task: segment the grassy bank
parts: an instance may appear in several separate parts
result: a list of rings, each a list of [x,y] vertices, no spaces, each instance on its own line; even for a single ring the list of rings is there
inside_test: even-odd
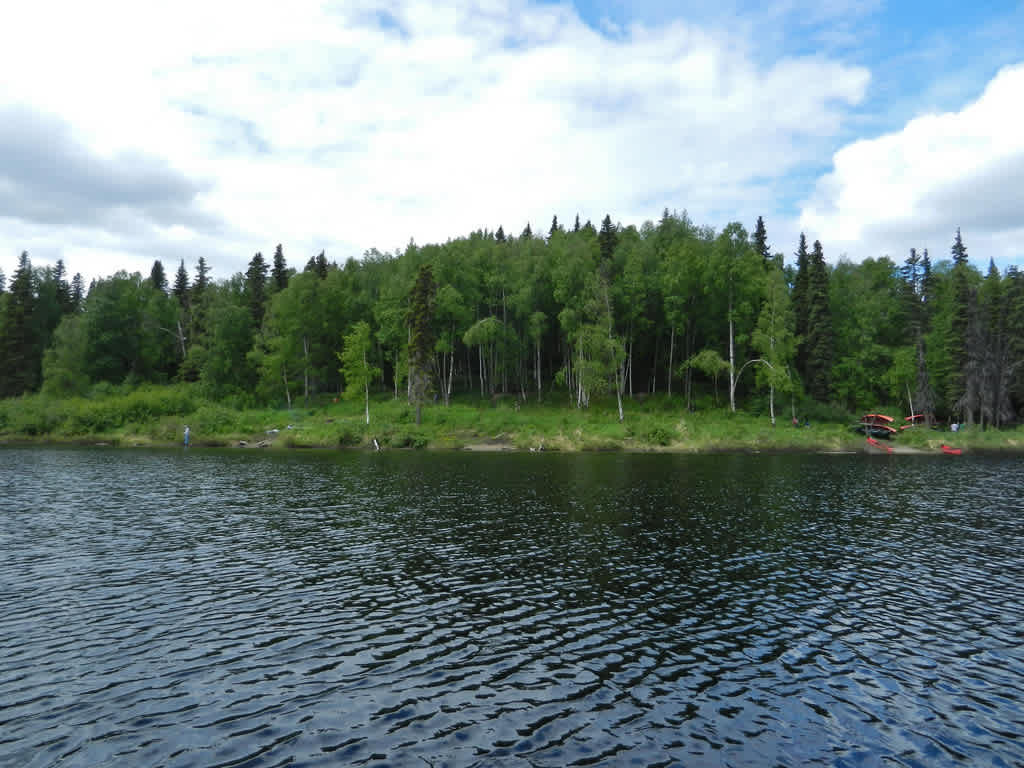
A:
[[[415,411],[405,402],[383,394],[371,401],[371,426],[366,426],[361,402],[336,401],[329,397],[290,410],[237,407],[204,399],[193,385],[98,389],[89,397],[58,400],[39,395],[0,401],[0,441],[107,443],[122,445],[169,445],[181,442],[184,424],[190,425],[193,444],[274,448],[371,448],[375,439],[384,448],[593,451],[606,450],[702,452],[719,451],[864,451],[864,439],[850,431],[849,424],[820,422],[796,429],[782,418],[774,428],[767,417],[716,409],[687,413],[679,401],[657,396],[626,404],[626,420],[619,424],[613,402],[598,403],[583,411],[570,407],[564,397],[552,397],[545,403],[517,404],[512,396],[486,400],[468,398],[424,407],[422,425],[415,424]],[[938,451],[944,441],[966,450],[1024,451],[1024,429],[951,433],[920,429],[902,433],[894,444],[905,450]]]

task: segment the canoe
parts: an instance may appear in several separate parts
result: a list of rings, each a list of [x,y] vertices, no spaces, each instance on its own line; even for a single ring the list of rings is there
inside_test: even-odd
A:
[[[962,450],[958,448],[954,448],[945,444],[941,444],[941,449],[943,453],[951,455],[962,455]]]

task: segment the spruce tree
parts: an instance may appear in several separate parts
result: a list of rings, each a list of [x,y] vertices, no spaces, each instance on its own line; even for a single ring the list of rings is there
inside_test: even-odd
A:
[[[31,262],[27,252],[23,251],[11,280],[10,287],[5,306],[3,363],[0,373],[0,396],[15,396],[34,389],[38,383],[42,352],[37,346],[33,315],[35,307],[35,286]]]
[[[951,249],[954,265],[966,264],[968,260],[967,250],[962,240],[960,228],[958,226],[956,233],[954,243]]]
[[[437,287],[430,264],[424,264],[419,268],[416,280],[409,297],[409,308],[407,316],[407,323],[409,327],[409,340],[408,355],[411,399],[416,408],[416,423],[421,424],[422,417],[421,409],[430,388],[435,339],[433,325],[433,310]]]
[[[164,268],[160,260],[155,260],[151,269],[150,278],[151,285],[158,291],[165,292],[167,288],[167,280]]]
[[[554,215],[553,217],[551,226],[548,235],[549,238],[561,229],[559,224],[557,215]]]
[[[930,426],[934,422],[935,396],[927,363],[926,335],[929,329],[928,291],[930,279],[930,265],[926,249],[921,257],[912,247],[909,255],[900,269],[903,303],[903,313],[907,322],[907,342],[914,348],[916,372],[912,404],[915,412],[924,416],[926,424]]]
[[[577,212],[575,219],[573,228],[573,232],[579,232],[581,228],[579,215]]]
[[[309,259],[303,271],[316,273],[322,279],[327,278],[328,266],[324,250],[319,253],[319,254]]]
[[[599,249],[601,260],[607,262],[611,260],[618,242],[618,234],[617,227],[613,225],[609,214],[606,215],[602,222],[601,229],[598,235]]]
[[[262,325],[265,309],[268,267],[261,252],[256,252],[249,264],[245,274],[244,291],[254,329],[258,330]]]
[[[528,221],[525,227],[521,234],[521,239],[527,240],[532,239],[532,230],[529,222]]]
[[[71,312],[76,313],[80,313],[83,308],[83,304],[85,296],[83,280],[81,273],[76,273],[73,278],[71,284],[71,291],[70,300]]]
[[[954,413],[966,418],[968,423],[973,423],[973,411],[966,400],[968,385],[967,376],[970,324],[975,297],[971,288],[967,252],[958,227],[951,251],[954,264],[951,277],[952,285],[952,314],[948,347],[950,356],[950,369],[947,391],[948,404]]]
[[[200,256],[197,263],[195,282],[192,287],[192,294],[193,302],[198,304],[202,299],[209,282],[209,274],[210,270],[205,261],[204,257]]]
[[[65,265],[62,259],[57,260],[53,273],[53,279],[55,283],[56,294],[56,298],[62,314],[69,314],[73,312],[71,293],[71,287],[67,281]]]
[[[813,245],[808,276],[806,362],[806,381],[808,393],[819,402],[827,401],[831,393],[831,372],[834,354],[834,343],[829,295],[828,273],[820,241],[816,240]]]
[[[507,240],[502,226],[500,224],[494,237],[497,243],[503,243]]]
[[[762,217],[758,216],[753,236],[752,244],[756,252],[760,255],[765,266],[769,266],[772,262],[773,258],[767,243],[767,239],[766,228]]]
[[[796,257],[796,271],[792,291],[792,304],[795,321],[795,330],[798,342],[796,367],[802,378],[806,378],[806,341],[808,329],[809,293],[809,259],[805,234],[801,231]]]
[[[979,326],[974,337],[978,342],[971,345],[971,355],[974,359],[968,369],[976,372],[977,382],[975,386],[981,425],[1000,427],[1014,415],[1010,401],[1011,381],[1010,344],[1006,333],[1007,317],[1006,286],[994,262],[991,258],[989,270],[979,290],[977,316],[975,325]]]
[[[177,271],[175,282],[172,291],[173,295],[178,299],[179,305],[183,308],[187,308],[190,292],[190,286],[189,277],[184,264],[183,258]]]
[[[2,269],[0,269],[0,294],[6,293],[6,277]]]
[[[274,289],[278,292],[284,290],[287,286],[289,276],[283,251],[282,244],[277,244],[273,259],[273,265],[271,273],[271,278]]]
[[[1007,370],[1008,382],[1007,386],[1015,412],[1019,414],[1024,410],[1024,274],[1014,265],[1006,270],[1005,278],[1006,288],[1005,292],[1006,314],[1005,328],[1008,350]]]

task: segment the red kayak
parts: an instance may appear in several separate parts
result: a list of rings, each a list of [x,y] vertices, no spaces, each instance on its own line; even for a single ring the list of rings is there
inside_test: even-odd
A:
[[[884,449],[888,453],[892,454],[892,448],[886,445],[881,444],[874,438],[870,436],[866,438],[868,443],[869,444],[880,449]]]
[[[943,453],[951,455],[961,455],[962,450],[958,448],[954,448],[945,444],[941,444],[941,449]]]

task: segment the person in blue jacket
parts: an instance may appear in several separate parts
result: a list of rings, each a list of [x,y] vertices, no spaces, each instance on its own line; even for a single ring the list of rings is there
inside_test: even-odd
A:
[[[184,429],[184,446],[188,448],[190,441],[190,428],[186,425]]]

